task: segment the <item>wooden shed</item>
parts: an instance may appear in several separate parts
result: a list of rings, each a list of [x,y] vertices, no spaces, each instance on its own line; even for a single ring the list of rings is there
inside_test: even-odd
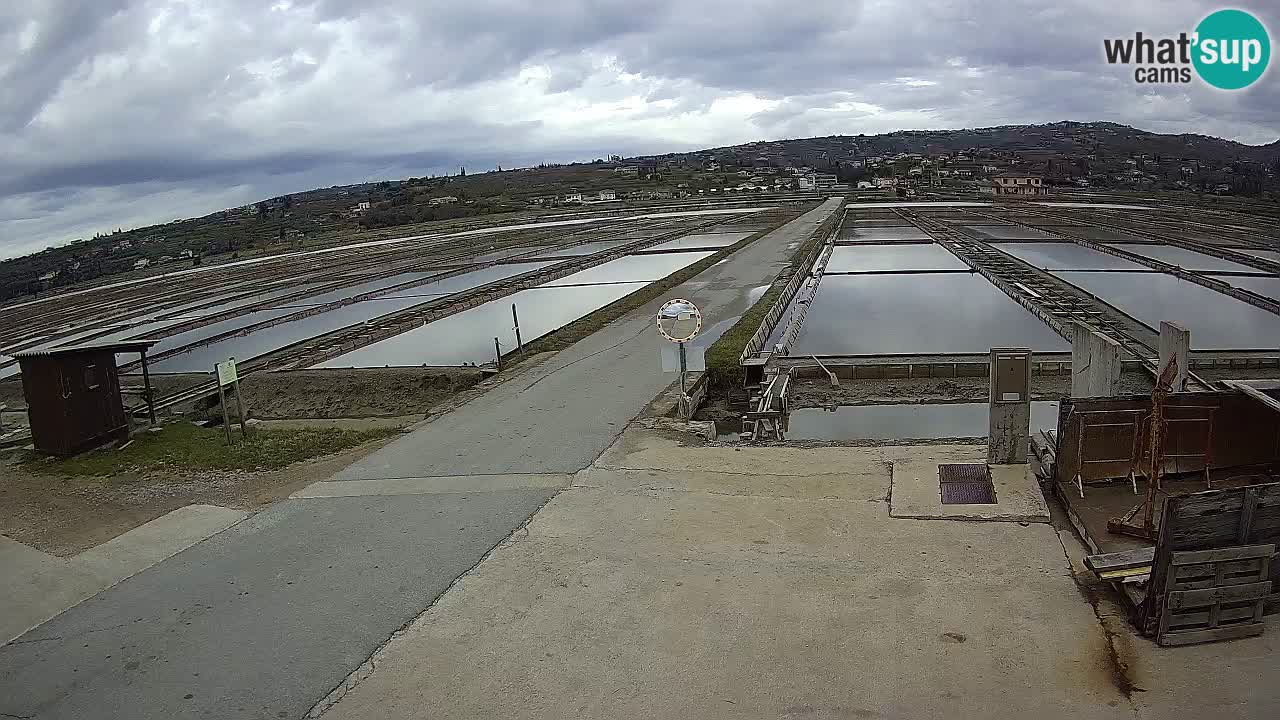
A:
[[[115,356],[120,352],[141,353],[146,400],[150,406],[152,396],[146,362],[146,351],[158,341],[152,339],[98,344],[88,344],[23,351],[13,354],[19,360],[33,443],[37,450],[60,456],[68,456],[113,440],[128,437],[129,423],[124,406]]]

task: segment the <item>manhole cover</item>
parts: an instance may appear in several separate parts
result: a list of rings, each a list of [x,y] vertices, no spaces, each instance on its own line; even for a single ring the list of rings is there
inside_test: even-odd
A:
[[[984,464],[941,464],[939,468],[939,478],[942,504],[992,504],[996,502],[994,488],[990,477],[989,468]]]

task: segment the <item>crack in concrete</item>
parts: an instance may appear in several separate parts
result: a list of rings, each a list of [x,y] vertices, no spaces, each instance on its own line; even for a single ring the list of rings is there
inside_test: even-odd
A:
[[[793,474],[782,474],[772,473],[764,474],[752,471],[697,470],[706,474],[741,476],[758,477],[767,476],[796,478],[851,476],[873,476],[873,473],[854,473],[840,472]],[[664,472],[668,473],[681,472],[688,472],[690,468],[677,469],[662,467],[592,465],[593,469],[616,472],[640,471],[647,472]]]
[[[132,623],[123,623],[105,627],[90,629],[67,636],[54,636],[39,638],[13,640],[8,643],[10,645],[30,644],[62,640],[105,631],[116,629],[130,625]]]

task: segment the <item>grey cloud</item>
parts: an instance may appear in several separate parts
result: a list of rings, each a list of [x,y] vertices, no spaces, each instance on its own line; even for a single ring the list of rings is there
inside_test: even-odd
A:
[[[614,153],[661,152],[765,138],[1061,120],[1112,120],[1168,132],[1199,132],[1268,143],[1280,133],[1280,74],[1273,68],[1260,88],[1226,95],[1200,86],[1139,87],[1125,70],[1102,63],[1101,39],[1135,32],[1177,33],[1217,6],[1209,0],[1083,1],[1054,3],[924,0],[918,2],[601,0],[423,2],[419,0],[303,0],[275,4],[252,0],[188,3],[167,0],[31,1],[0,7],[0,226],[0,254],[131,223],[165,220],[310,187],[472,167],[583,159]],[[1249,0],[1240,4],[1280,28],[1273,1]]]

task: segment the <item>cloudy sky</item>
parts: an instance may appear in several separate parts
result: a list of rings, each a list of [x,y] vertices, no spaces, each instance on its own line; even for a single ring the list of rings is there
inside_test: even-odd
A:
[[[24,0],[0,3],[0,257],[10,257],[107,230],[194,216],[280,194],[329,185],[437,173],[463,165],[476,170],[605,156],[685,150],[763,139],[1073,120],[1110,120],[1162,132],[1198,132],[1259,144],[1280,138],[1280,74],[1273,70],[1247,91],[1222,94],[1201,85],[1146,87],[1133,83],[1132,71],[1102,62],[1102,38],[1188,31],[1218,4],[1188,0],[969,0],[727,0],[464,0]],[[1242,0],[1231,5],[1253,10],[1276,33],[1280,17],[1273,0]]]

